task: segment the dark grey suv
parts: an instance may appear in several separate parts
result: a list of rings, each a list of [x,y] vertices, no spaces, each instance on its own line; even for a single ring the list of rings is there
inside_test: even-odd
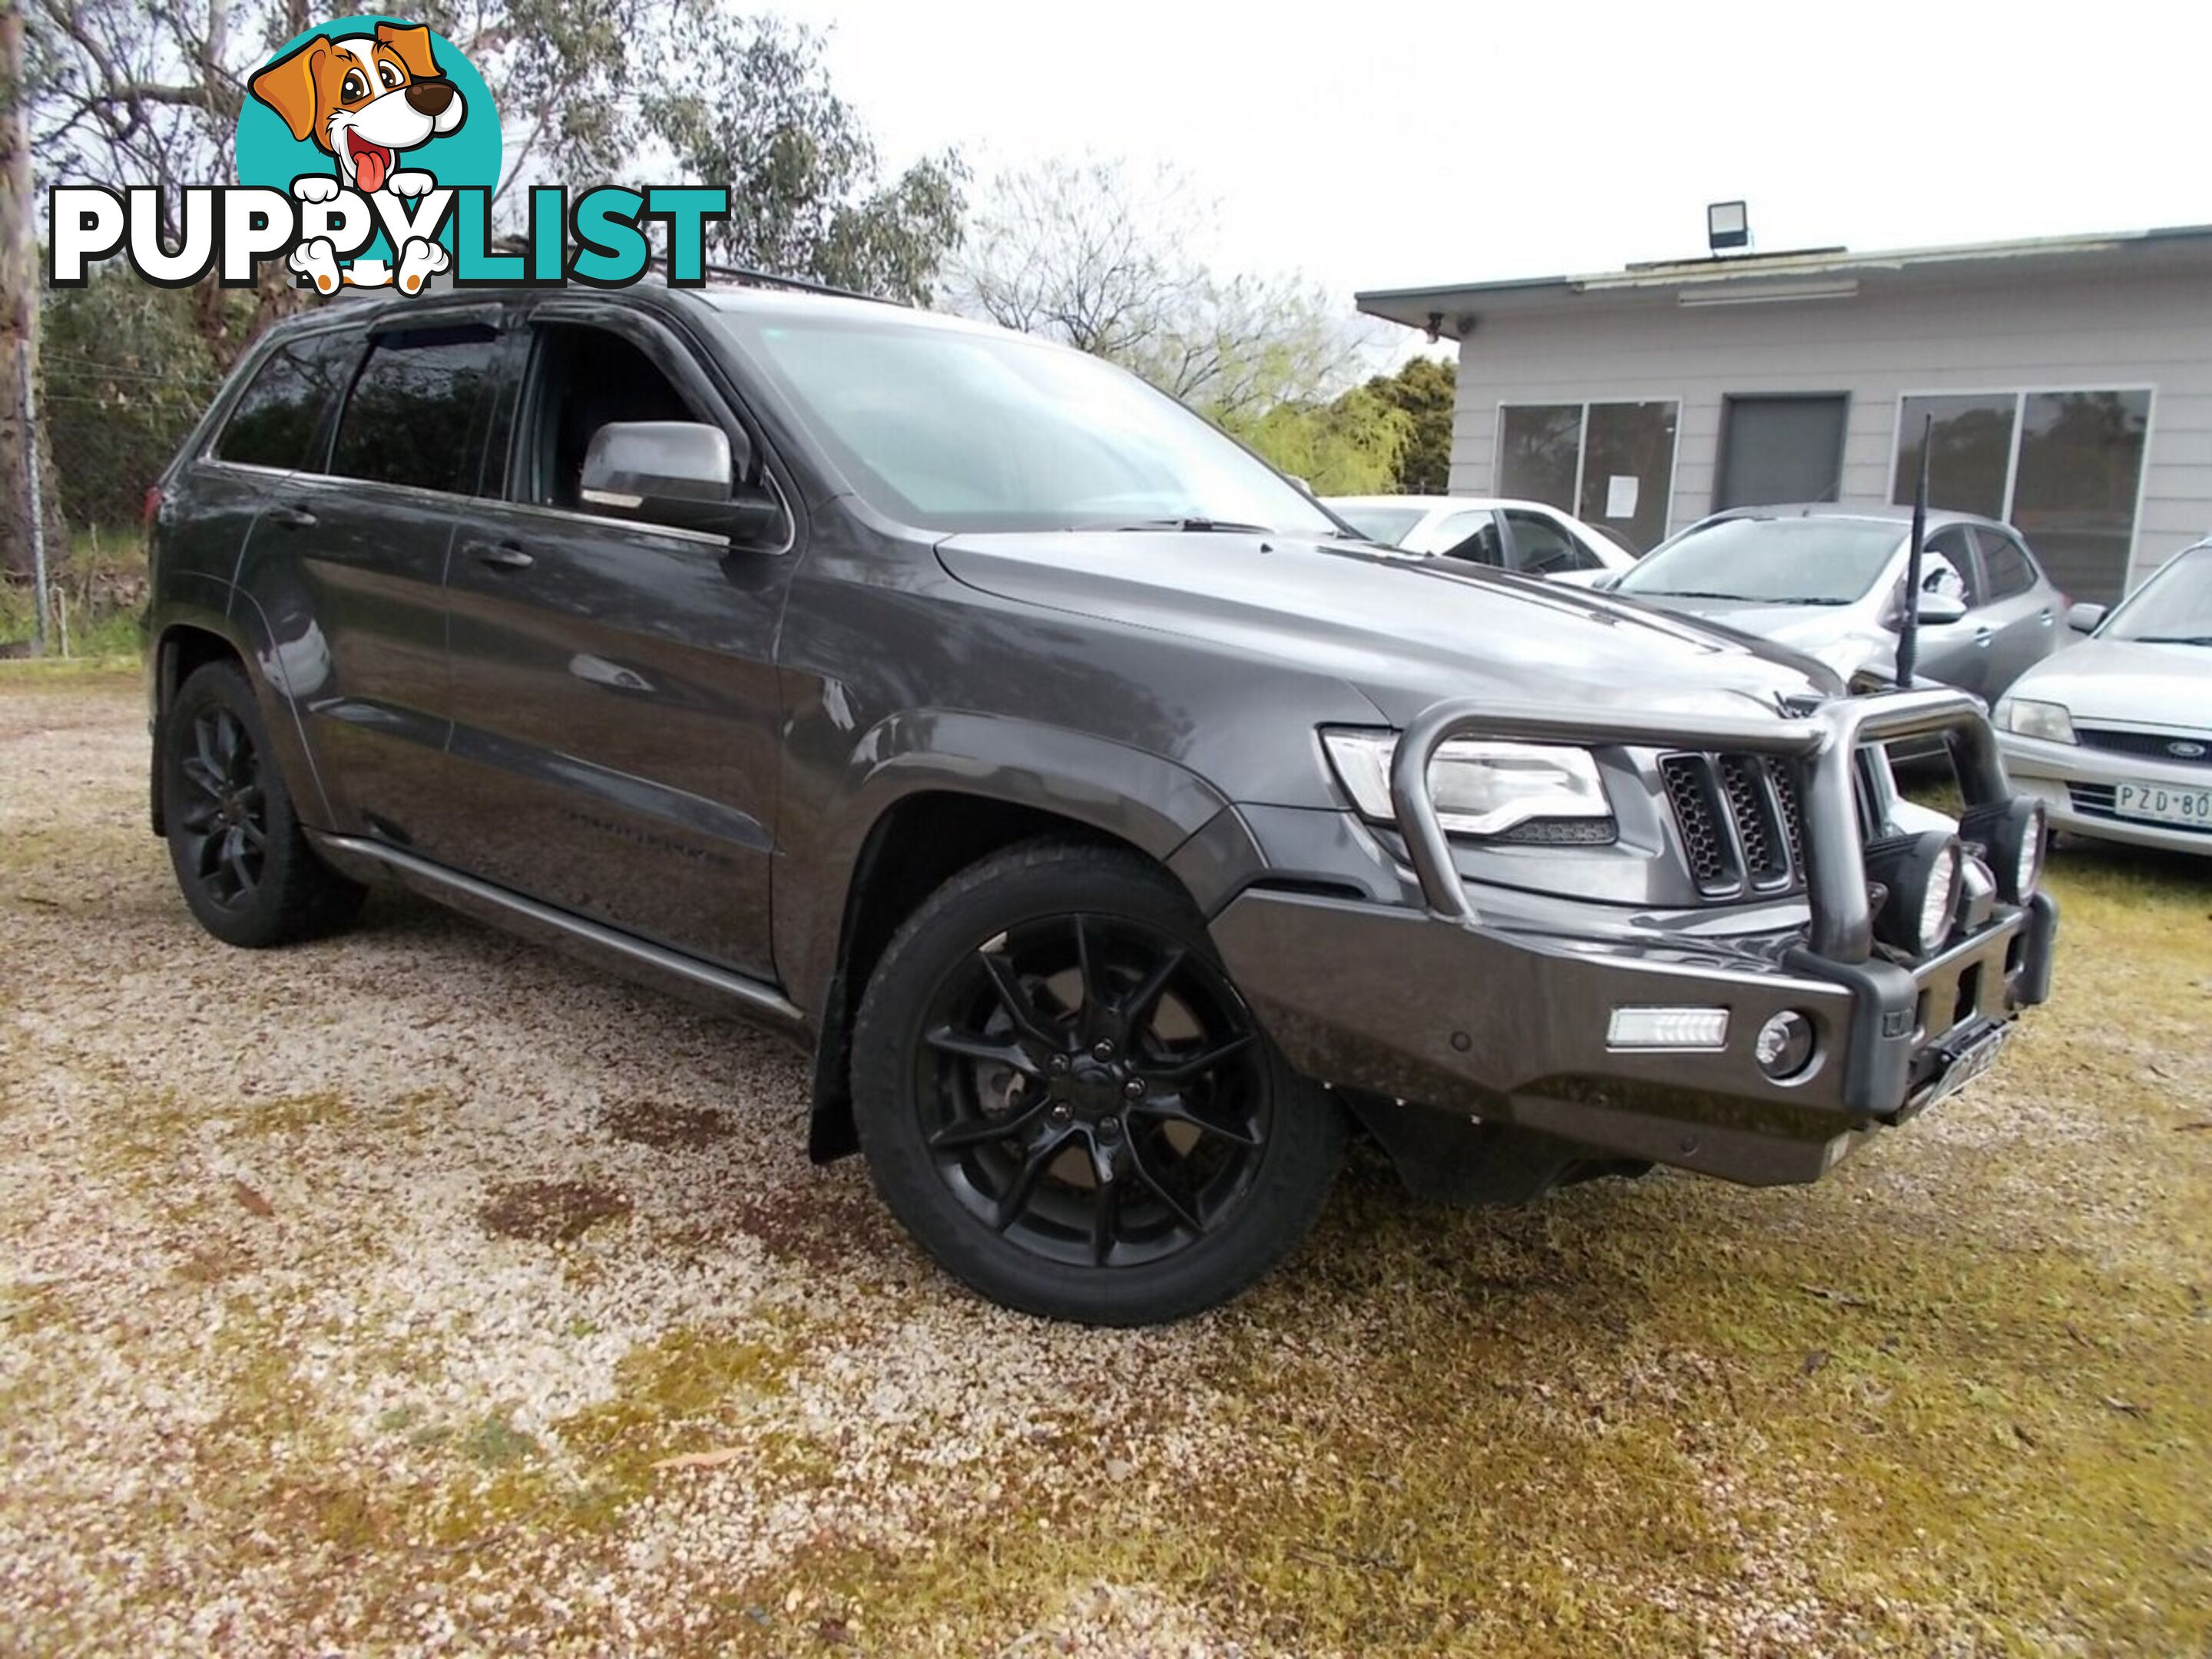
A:
[[[1289,1253],[1320,1209],[1349,1128],[1370,1133],[1421,1194],[1516,1202],[1564,1181],[1667,1164],[1754,1183],[1813,1180],[1860,1139],[1976,1076],[2047,981],[2055,913],[2036,891],[2041,820],[2008,793],[1979,705],[1949,690],[1855,699],[1806,659],[1680,618],[1462,564],[1387,555],[1210,426],[1115,368],[1036,341],[881,304],[762,289],[523,293],[331,306],[274,331],[245,362],[162,482],[154,532],[154,813],[194,915],[232,944],[269,946],[343,923],[370,881],[393,881],[778,1028],[812,1056],[814,1155],[863,1151],[882,1195],[931,1255],[985,1294],[1019,1308],[1103,1323],[1165,1320],[1222,1302]],[[1955,824],[1898,801],[1877,739],[1948,738],[1966,805]]]

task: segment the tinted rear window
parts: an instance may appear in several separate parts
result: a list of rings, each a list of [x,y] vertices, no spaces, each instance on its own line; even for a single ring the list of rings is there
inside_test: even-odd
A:
[[[231,413],[215,446],[215,457],[226,461],[288,470],[313,466],[320,458],[312,452],[325,415],[338,392],[359,349],[356,337],[326,333],[289,343],[272,353],[257,370]]]
[[[471,328],[424,330],[379,337],[359,374],[341,418],[330,468],[333,474],[452,493],[473,493],[478,470],[474,430],[477,412],[492,377],[495,337],[488,329]]]

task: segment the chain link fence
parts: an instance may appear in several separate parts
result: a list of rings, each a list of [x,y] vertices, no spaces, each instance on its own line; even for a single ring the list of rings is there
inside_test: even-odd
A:
[[[21,526],[0,594],[0,655],[105,655],[137,649],[137,620],[147,596],[145,507],[149,491],[217,389],[219,376],[196,365],[155,362],[131,350],[102,352],[92,343],[64,339],[41,352],[35,376],[17,374],[24,407],[8,412],[21,418],[32,440],[9,457],[19,476],[0,480],[0,500],[9,503]]]

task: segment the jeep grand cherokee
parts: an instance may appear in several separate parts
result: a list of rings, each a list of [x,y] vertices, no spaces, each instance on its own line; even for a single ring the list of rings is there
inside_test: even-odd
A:
[[[757,287],[725,291],[512,292],[326,307],[272,331],[243,362],[161,484],[153,532],[153,811],[191,912],[222,940],[264,947],[337,927],[372,882],[394,882],[766,1023],[811,1056],[813,1154],[863,1153],[882,1197],[931,1256],[983,1294],[1023,1310],[1102,1323],[1169,1320],[1231,1297],[1293,1249],[1322,1206],[1350,1127],[1371,1134],[1421,1194],[1508,1203],[1581,1176],[1668,1164],[1749,1182],[1799,1182],[1986,1067],[2016,1010],[2046,994],[2055,911],[2036,890],[2040,815],[2009,793],[1978,703],[1950,690],[1855,698],[1808,659],[1605,597],[1376,548],[1212,426],[1118,369],[1056,345],[884,304]],[[1898,801],[1879,744],[1933,736],[1954,752],[1966,807],[1955,823]]]

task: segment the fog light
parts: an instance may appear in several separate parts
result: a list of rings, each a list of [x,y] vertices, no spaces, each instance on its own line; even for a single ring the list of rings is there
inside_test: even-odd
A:
[[[2046,809],[2039,800],[2015,796],[2004,801],[1972,808],[1961,817],[1961,836],[1988,848],[1988,862],[1996,880],[2000,896],[2014,906],[2027,903],[2038,890],[2046,846]]]
[[[1939,830],[1890,839],[1869,846],[1866,860],[1868,875],[1887,889],[1887,898],[1875,919],[1875,933],[1883,942],[1917,957],[1929,956],[1939,949],[1949,936],[1963,879],[1963,850],[1959,839]]]
[[[1772,1081],[1786,1082],[1802,1074],[1810,1064],[1815,1049],[1815,1031],[1812,1020],[1802,1012],[1786,1010],[1770,1018],[1759,1030],[1754,1046],[1754,1055],[1764,1073]]]
[[[1607,1047],[1613,1049],[1690,1049],[1718,1050],[1725,1047],[1729,1019],[1728,1009],[1690,1006],[1624,1006],[1613,1009],[1608,1026]]]

